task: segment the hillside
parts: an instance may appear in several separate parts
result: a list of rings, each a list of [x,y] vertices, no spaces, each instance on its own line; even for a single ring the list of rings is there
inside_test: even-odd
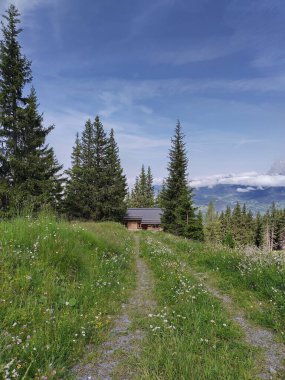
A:
[[[0,252],[1,274],[0,342],[3,349],[0,356],[0,373],[3,379],[86,379],[95,380],[116,379],[157,380],[195,379],[283,379],[285,371],[285,318],[284,289],[285,260],[284,253],[269,254],[254,250],[243,252],[193,242],[164,233],[141,232],[131,233],[116,223],[94,223],[72,224],[57,221],[50,217],[43,216],[38,220],[19,219],[0,223],[1,248]]]
[[[0,348],[0,379],[66,379],[68,367],[82,355],[87,343],[95,347],[103,340],[110,321],[110,316],[117,312],[118,308],[125,299],[128,288],[132,285],[133,279],[132,263],[133,259],[130,254],[132,249],[132,240],[123,227],[115,223],[74,225],[57,221],[52,217],[42,215],[39,220],[18,219],[10,222],[0,222]]]

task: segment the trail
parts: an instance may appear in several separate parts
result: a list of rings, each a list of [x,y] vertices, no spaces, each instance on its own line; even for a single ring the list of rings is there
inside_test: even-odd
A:
[[[274,378],[285,379],[279,375],[284,376],[285,370],[285,348],[284,344],[276,342],[276,334],[271,330],[258,326],[253,325],[246,319],[244,311],[236,307],[233,300],[227,295],[223,294],[212,285],[209,282],[205,273],[197,273],[191,272],[198,280],[202,282],[206,289],[223,303],[226,309],[231,316],[232,320],[236,322],[244,333],[246,342],[254,346],[262,349],[264,354],[264,363],[262,363],[259,375],[259,379],[276,379]],[[184,262],[182,266],[185,266]]]
[[[89,362],[85,365],[80,364],[73,368],[73,373],[76,380],[125,380],[132,379],[134,375],[134,369],[127,365],[127,358],[131,355],[139,356],[141,348],[141,342],[145,336],[144,332],[138,329],[132,330],[132,324],[137,320],[144,317],[153,310],[155,306],[155,302],[152,297],[153,283],[153,279],[151,273],[143,259],[139,257],[139,235],[135,234],[135,248],[134,250],[137,276],[136,287],[128,302],[122,305],[122,313],[114,320],[112,329],[110,333],[109,338],[102,346],[99,355],[95,361]]]

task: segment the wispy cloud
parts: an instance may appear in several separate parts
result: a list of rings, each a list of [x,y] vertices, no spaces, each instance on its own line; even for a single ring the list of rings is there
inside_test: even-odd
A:
[[[191,181],[191,186],[195,188],[204,187],[212,187],[218,185],[238,185],[250,187],[254,186],[257,187],[274,187],[285,186],[285,175],[268,175],[251,172],[252,173],[247,173],[224,175],[216,175]]]
[[[2,12],[9,7],[8,6],[12,3],[20,10],[21,13],[25,14],[25,13],[33,10],[43,5],[48,5],[53,4],[53,5],[61,1],[62,0],[12,0],[14,1],[8,0],[2,0],[0,6],[1,13]]]

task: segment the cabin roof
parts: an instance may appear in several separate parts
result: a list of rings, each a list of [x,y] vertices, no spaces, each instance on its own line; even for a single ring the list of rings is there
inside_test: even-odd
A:
[[[163,214],[163,210],[160,208],[128,208],[124,220],[127,221],[131,220],[140,221],[141,224],[161,224],[161,215]]]

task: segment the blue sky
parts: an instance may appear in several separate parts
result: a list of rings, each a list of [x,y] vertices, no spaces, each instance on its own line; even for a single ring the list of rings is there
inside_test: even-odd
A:
[[[190,162],[189,169],[190,178],[202,177],[225,173],[236,173],[253,171],[265,173],[273,161],[285,158],[285,5],[284,0],[86,0],[18,0],[14,2],[21,11],[24,30],[21,37],[23,51],[33,62],[32,66],[35,86],[46,123],[55,123],[55,128],[48,140],[54,147],[59,160],[68,168],[70,155],[76,132],[81,131],[87,118],[93,118],[99,114],[106,129],[114,128],[119,146],[122,163],[129,179],[138,175],[141,164],[150,165],[156,178],[166,176],[167,154],[176,121],[179,117],[185,133]],[[0,0],[1,15],[9,2]]]

